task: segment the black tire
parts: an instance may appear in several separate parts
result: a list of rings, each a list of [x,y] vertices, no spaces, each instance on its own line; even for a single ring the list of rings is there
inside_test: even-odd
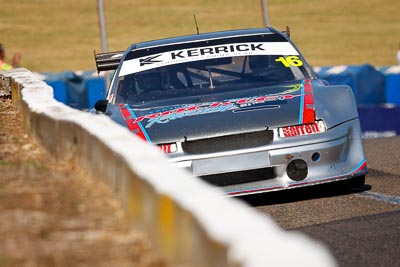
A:
[[[362,191],[364,187],[365,183],[365,174],[363,175],[357,176],[352,178],[348,180],[347,180],[345,185],[347,189],[353,192],[355,192]]]

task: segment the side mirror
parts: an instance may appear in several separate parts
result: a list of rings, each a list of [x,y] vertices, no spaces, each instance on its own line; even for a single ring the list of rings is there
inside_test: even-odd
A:
[[[100,100],[95,103],[94,107],[97,112],[100,112],[105,113],[108,103],[108,100]]]

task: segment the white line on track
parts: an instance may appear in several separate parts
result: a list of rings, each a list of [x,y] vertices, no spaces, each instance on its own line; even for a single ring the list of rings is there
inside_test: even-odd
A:
[[[400,197],[391,196],[383,194],[367,191],[366,191],[359,194],[358,195],[372,199],[373,199],[391,204],[400,205]]]

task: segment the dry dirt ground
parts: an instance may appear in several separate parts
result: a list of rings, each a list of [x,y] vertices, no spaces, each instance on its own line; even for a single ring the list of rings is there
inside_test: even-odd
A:
[[[19,114],[13,106],[11,100],[1,99],[0,104],[0,267],[5,266],[119,266],[162,267],[167,266],[164,261],[154,255],[149,242],[144,235],[136,231],[129,231],[125,214],[119,203],[107,186],[76,168],[65,163],[56,162],[22,131]]]

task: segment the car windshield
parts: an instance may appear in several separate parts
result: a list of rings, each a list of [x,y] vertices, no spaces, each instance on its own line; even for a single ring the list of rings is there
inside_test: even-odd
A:
[[[157,53],[144,55],[125,60],[122,65],[115,84],[114,94],[116,103],[128,103],[134,105],[140,105],[155,101],[178,98],[197,97],[201,95],[208,95],[266,87],[272,85],[300,80],[309,77],[306,70],[302,59],[297,51],[288,41],[283,42],[256,42],[238,43],[209,46],[200,46],[183,49],[164,51]]]

